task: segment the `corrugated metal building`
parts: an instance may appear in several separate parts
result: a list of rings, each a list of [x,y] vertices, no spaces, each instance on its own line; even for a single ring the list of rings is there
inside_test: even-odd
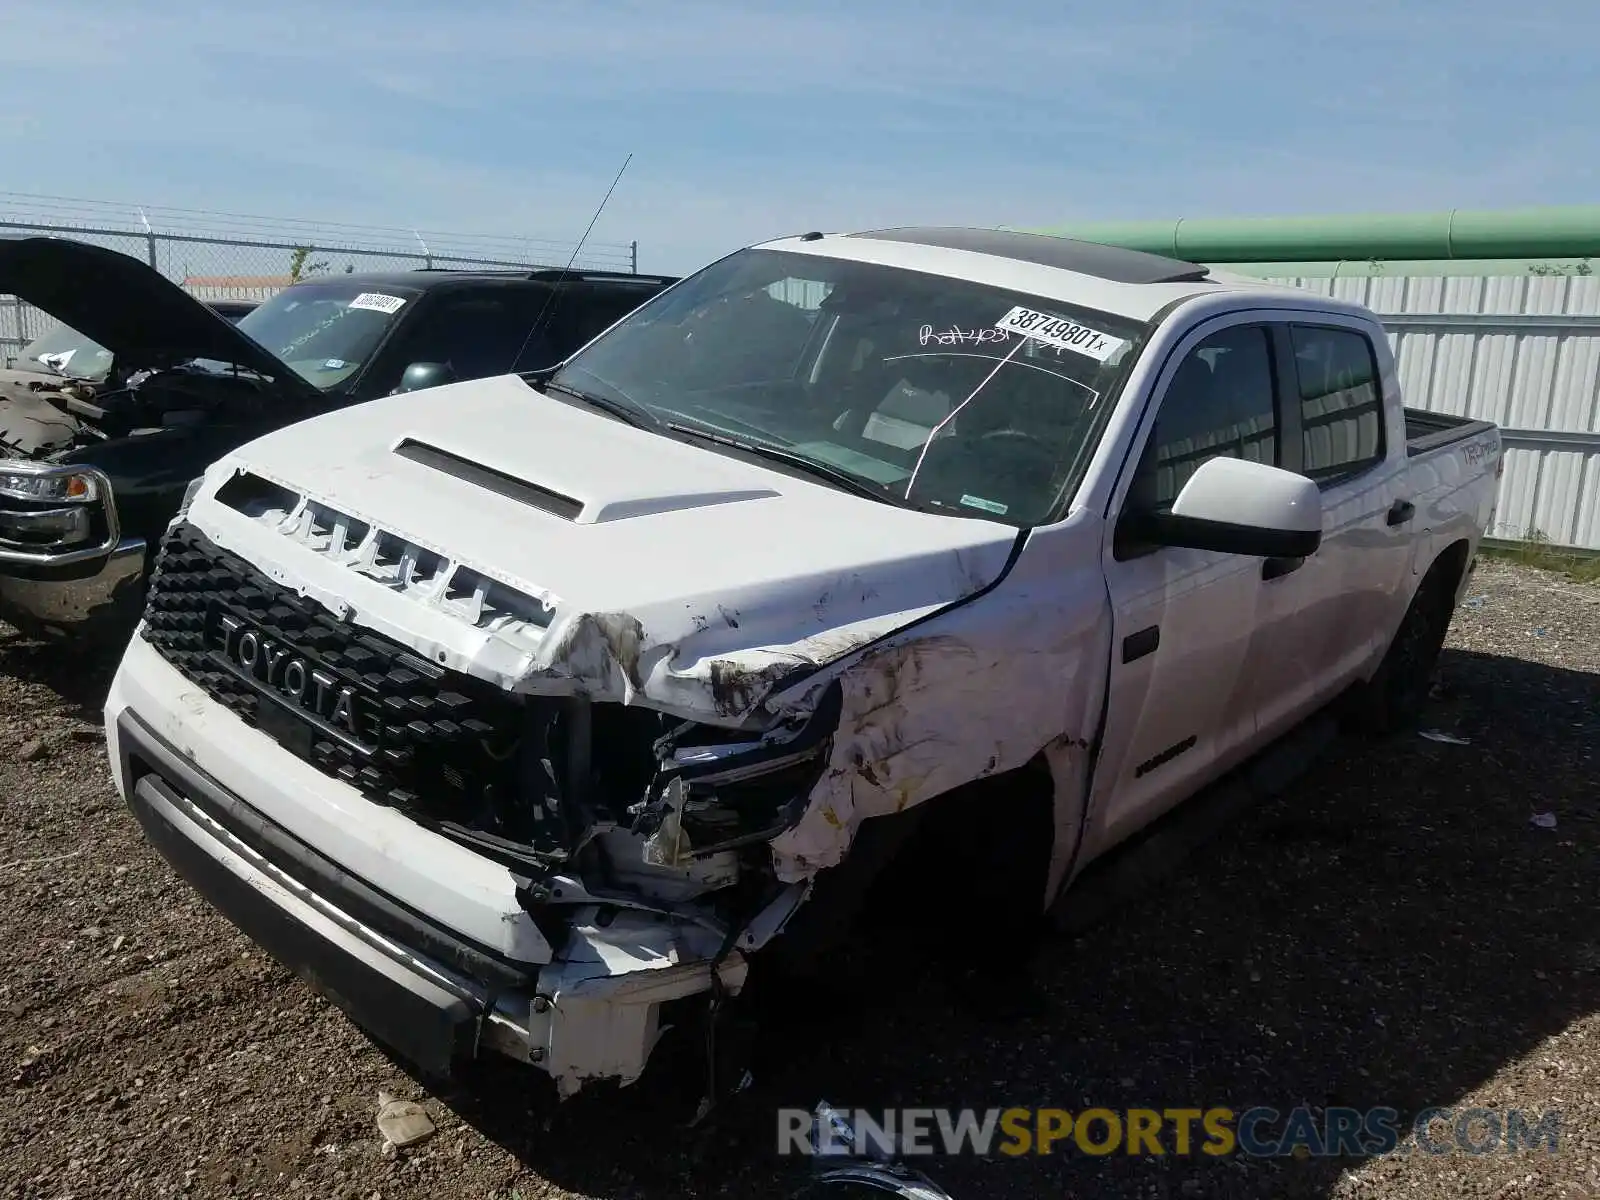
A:
[[[1492,420],[1503,428],[1507,465],[1492,537],[1508,540],[1536,539],[1567,548],[1600,549],[1600,260],[1600,207],[1495,213],[1454,212],[1411,216],[1092,224],[1047,231],[1167,254],[1364,303],[1382,316],[1390,334],[1408,404],[1423,409]]]
[[[1600,279],[1591,274],[1553,273],[1553,264],[1541,263],[1542,273],[1464,274],[1473,263],[1415,264],[1404,274],[1349,275],[1277,273],[1281,267],[1251,265],[1253,274],[1366,304],[1383,317],[1396,353],[1402,386],[1410,404],[1424,409],[1491,420],[1501,425],[1507,463],[1492,537],[1510,540],[1537,538],[1561,546],[1600,549],[1600,287]],[[1432,267],[1440,274],[1417,274],[1416,266]],[[1497,270],[1516,271],[1519,264],[1505,264]]]

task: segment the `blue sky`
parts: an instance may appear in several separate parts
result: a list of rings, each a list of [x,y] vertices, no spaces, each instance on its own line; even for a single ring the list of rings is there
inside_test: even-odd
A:
[[[638,238],[643,269],[688,270],[740,244],[787,232],[911,223],[1038,225],[1077,219],[1252,215],[1600,201],[1595,125],[1600,106],[1593,0],[1344,0],[1266,4],[1161,0],[1105,6],[918,1],[529,0],[522,4],[275,0],[267,4],[6,0],[0,36],[0,152],[5,190],[254,214],[575,240],[628,152],[635,158],[592,237],[611,242]]]

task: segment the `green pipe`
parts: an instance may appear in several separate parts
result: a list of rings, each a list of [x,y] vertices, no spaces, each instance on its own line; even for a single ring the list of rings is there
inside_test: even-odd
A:
[[[1382,259],[1213,263],[1218,269],[1237,274],[1265,278],[1405,278],[1428,277],[1466,278],[1541,276],[1590,276],[1600,273],[1600,262],[1584,258],[1496,259],[1405,260]]]
[[[1454,210],[1411,214],[1098,222],[1035,231],[1161,254],[1189,261],[1209,263],[1359,259],[1460,259],[1600,256],[1600,205],[1493,211]]]

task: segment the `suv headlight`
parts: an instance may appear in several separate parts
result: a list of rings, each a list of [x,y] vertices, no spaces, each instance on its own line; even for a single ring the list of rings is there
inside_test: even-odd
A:
[[[47,471],[25,471],[11,467],[0,471],[0,496],[30,501],[58,503],[90,503],[100,499],[101,491],[96,473],[54,469]]]

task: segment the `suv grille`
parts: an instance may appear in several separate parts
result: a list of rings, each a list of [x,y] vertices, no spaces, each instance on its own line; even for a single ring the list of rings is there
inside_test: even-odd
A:
[[[370,800],[402,809],[415,818],[472,819],[515,791],[515,747],[523,727],[522,705],[494,685],[436,666],[389,638],[345,624],[315,602],[280,586],[239,557],[221,549],[188,523],[179,523],[165,537],[148,592],[143,636],[181,673],[248,723],[273,737],[290,752],[359,789]]]

